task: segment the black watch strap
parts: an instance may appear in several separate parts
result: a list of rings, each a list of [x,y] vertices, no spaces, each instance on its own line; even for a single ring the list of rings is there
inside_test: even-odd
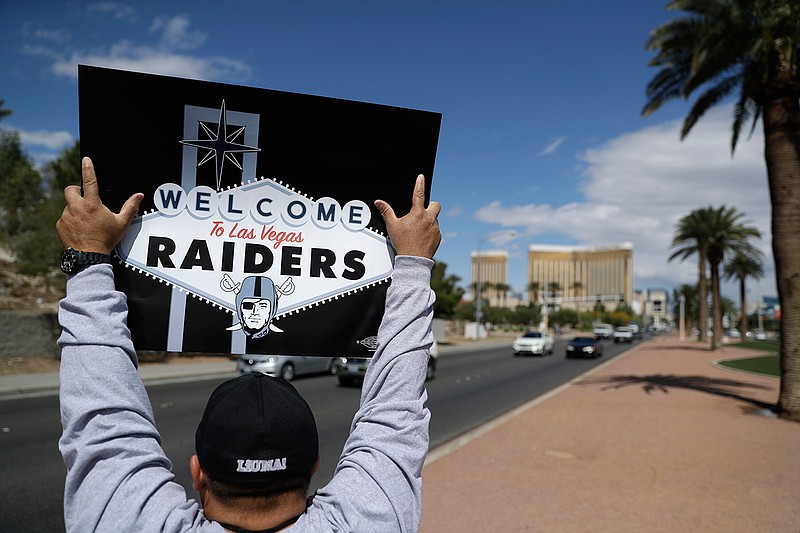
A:
[[[63,272],[67,274],[73,274],[78,272],[89,265],[111,263],[111,255],[94,252],[85,252],[76,250],[72,248],[69,248],[63,252],[60,265]]]

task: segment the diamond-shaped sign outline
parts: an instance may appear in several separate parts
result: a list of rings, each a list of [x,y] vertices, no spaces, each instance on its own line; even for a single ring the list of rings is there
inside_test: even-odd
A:
[[[137,272],[188,294],[214,307],[235,315],[236,311],[234,301],[219,301],[216,297],[181,282],[178,277],[168,276],[153,271],[146,265],[131,259],[122,248],[120,243],[115,251],[118,260],[125,266]],[[298,302],[287,308],[282,309],[275,315],[275,319],[301,312],[306,309],[317,306],[386,282],[391,278],[394,269],[390,267],[388,271],[364,280],[360,280],[341,289],[320,295],[309,301]],[[262,177],[256,180],[249,180],[239,185],[231,186],[217,192],[218,195],[225,191],[238,188],[243,189],[267,185],[278,189],[285,194],[298,194],[312,201],[311,197],[282,182]],[[156,210],[152,210],[133,220],[128,232],[138,232],[138,227],[148,220],[166,216]],[[357,232],[374,239],[383,244],[387,244],[387,250],[391,250],[384,235],[380,232],[367,227]],[[390,265],[392,264],[390,253]]]

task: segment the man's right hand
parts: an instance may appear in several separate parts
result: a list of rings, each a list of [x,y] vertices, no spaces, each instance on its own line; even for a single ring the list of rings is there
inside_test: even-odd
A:
[[[141,193],[134,194],[127,200],[118,214],[113,213],[101,202],[95,171],[91,160],[86,156],[82,161],[83,196],[81,193],[81,188],[77,186],[68,186],[64,193],[67,204],[55,227],[64,248],[72,248],[85,252],[93,252],[109,254],[120,241],[130,223],[136,215],[143,197]]]
[[[386,226],[389,239],[397,254],[424,257],[432,259],[441,241],[441,236],[437,218],[441,208],[438,202],[431,201],[426,209],[424,205],[425,187],[425,179],[423,175],[419,175],[416,181],[412,198],[412,207],[410,212],[401,218],[397,218],[391,206],[383,200],[376,200],[375,205],[382,216]]]

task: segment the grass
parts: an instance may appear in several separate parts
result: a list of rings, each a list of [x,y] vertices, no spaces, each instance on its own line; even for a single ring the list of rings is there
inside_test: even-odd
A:
[[[727,346],[773,353],[769,355],[740,359],[721,361],[718,363],[722,366],[737,370],[742,370],[775,377],[780,377],[780,368],[779,347],[777,343],[758,341],[743,341],[745,342],[731,344]]]

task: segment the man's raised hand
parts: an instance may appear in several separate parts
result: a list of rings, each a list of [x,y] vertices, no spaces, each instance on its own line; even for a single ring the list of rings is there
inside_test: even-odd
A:
[[[384,220],[390,241],[398,255],[420,256],[432,259],[441,241],[441,236],[437,218],[441,208],[438,202],[431,201],[426,209],[424,205],[425,187],[425,179],[423,175],[419,175],[415,184],[410,212],[401,218],[397,218],[391,206],[383,200],[376,200],[374,203]]]
[[[56,226],[59,237],[65,249],[70,247],[82,251],[109,254],[120,241],[130,223],[136,215],[143,197],[143,193],[136,193],[127,200],[118,214],[113,213],[101,201],[95,172],[92,160],[85,156],[82,161],[83,196],[79,186],[68,186],[64,193],[67,204]]]

